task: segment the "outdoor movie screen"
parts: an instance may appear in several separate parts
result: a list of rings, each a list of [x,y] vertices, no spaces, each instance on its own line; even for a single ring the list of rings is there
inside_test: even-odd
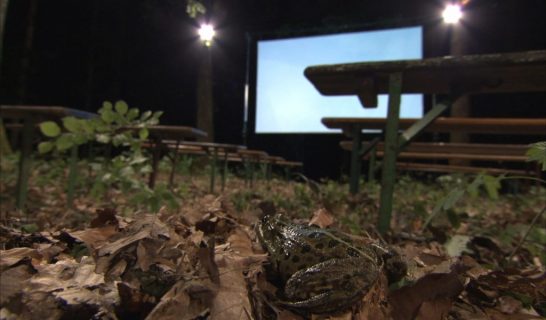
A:
[[[378,108],[364,109],[356,96],[322,96],[304,76],[304,69],[312,65],[409,59],[422,59],[422,26],[401,28],[284,39],[258,41],[257,48],[256,107],[255,133],[331,133],[336,131],[328,129],[321,124],[321,117],[367,117],[371,118],[386,117],[387,103],[387,95],[379,95]],[[401,118],[421,118],[423,113],[423,96],[419,94],[402,94]]]

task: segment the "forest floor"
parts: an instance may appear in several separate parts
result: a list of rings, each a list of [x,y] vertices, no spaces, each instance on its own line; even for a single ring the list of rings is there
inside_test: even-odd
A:
[[[55,180],[36,169],[31,179],[27,211],[14,210],[15,178],[4,169],[0,187],[1,196],[0,253],[0,319],[7,319],[380,319],[540,319],[546,316],[546,214],[542,214],[546,205],[546,189],[532,184],[521,184],[515,193],[510,185],[503,186],[497,197],[491,198],[484,190],[450,199],[453,190],[465,190],[474,178],[454,175],[425,179],[399,178],[395,190],[391,231],[381,237],[375,228],[379,203],[379,186],[375,183],[363,184],[361,192],[353,197],[348,194],[346,184],[332,181],[315,182],[300,178],[298,182],[275,178],[270,181],[258,180],[249,188],[239,176],[229,175],[225,192],[208,193],[208,177],[205,172],[178,178],[175,189],[177,208],[161,206],[157,214],[131,202],[129,197],[114,188],[99,199],[88,196],[82,184],[72,208],[67,208],[63,177]],[[271,300],[281,288],[266,279],[264,268],[269,258],[256,240],[255,227],[262,214],[260,204],[265,202],[297,223],[340,229],[345,232],[386,242],[401,254],[408,265],[408,273],[402,280],[389,286],[382,275],[353,308],[332,315],[301,315],[279,307]]]

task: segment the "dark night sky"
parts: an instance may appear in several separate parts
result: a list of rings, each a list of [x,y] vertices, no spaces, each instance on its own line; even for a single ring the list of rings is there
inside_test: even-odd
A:
[[[61,105],[93,111],[105,100],[122,99],[141,109],[164,110],[163,124],[195,125],[196,85],[200,61],[206,49],[198,42],[196,32],[197,22],[187,16],[185,0],[11,0],[7,18],[0,92],[0,104],[18,104]],[[214,93],[217,141],[240,143],[243,111],[243,92],[246,63],[246,48],[245,31],[255,36],[275,31],[283,35],[311,32],[329,32],[342,29],[369,29],[401,25],[420,24],[425,25],[425,56],[440,56],[448,53],[447,30],[438,19],[443,3],[437,0],[421,1],[384,0],[380,1],[346,0],[215,0],[209,13],[217,29],[217,42],[213,45]],[[546,49],[546,0],[472,0],[466,9],[467,53],[483,53]],[[523,96],[479,97],[474,100],[484,106],[474,111],[476,116],[546,116],[544,94]],[[297,160],[315,159],[318,153],[300,150],[326,145],[335,149],[340,137],[336,135],[322,138],[296,136],[255,138],[249,141],[256,146]],[[34,35],[28,57],[28,67],[24,68],[25,40],[32,3],[37,4],[34,19]],[[513,103],[520,105],[514,115]]]

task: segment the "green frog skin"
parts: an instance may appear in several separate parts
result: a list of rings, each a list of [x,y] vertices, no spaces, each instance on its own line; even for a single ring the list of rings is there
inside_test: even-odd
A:
[[[400,278],[404,275],[406,270],[405,265],[396,253],[374,242],[370,243],[354,239],[343,233],[335,230],[312,227],[290,223],[278,215],[266,215],[259,224],[257,230],[257,235],[261,244],[270,256],[270,264],[267,269],[269,274],[280,281],[284,286],[284,295],[279,304],[299,312],[321,314],[339,311],[350,306],[360,299],[376,281],[382,269],[394,266],[399,269],[392,272],[386,271],[392,279]]]

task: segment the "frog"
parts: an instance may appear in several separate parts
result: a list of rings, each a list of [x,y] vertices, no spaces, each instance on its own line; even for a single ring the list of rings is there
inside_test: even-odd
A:
[[[326,314],[339,312],[355,304],[375,283],[382,271],[386,270],[390,283],[402,278],[406,271],[406,266],[397,252],[375,241],[364,241],[334,229],[322,229],[317,227],[297,224],[290,222],[282,214],[269,214],[264,216],[258,224],[256,232],[258,240],[269,256],[269,264],[265,266],[267,274],[280,284],[281,289],[277,304],[300,313]]]

